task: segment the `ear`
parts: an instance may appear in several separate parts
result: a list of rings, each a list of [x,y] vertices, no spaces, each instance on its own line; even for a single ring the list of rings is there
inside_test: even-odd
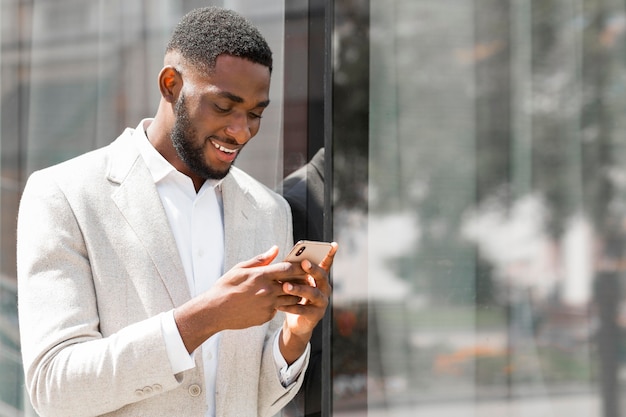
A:
[[[162,96],[168,103],[175,103],[177,99],[183,84],[182,75],[174,67],[168,65],[163,68],[159,74],[158,79],[159,88]]]

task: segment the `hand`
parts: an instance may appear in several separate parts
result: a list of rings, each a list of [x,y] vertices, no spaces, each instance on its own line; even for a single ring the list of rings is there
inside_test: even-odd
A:
[[[226,329],[241,329],[263,324],[272,319],[278,310],[288,306],[297,304],[301,300],[301,296],[286,294],[283,289],[283,281],[287,279],[305,280],[307,274],[300,266],[285,262],[271,264],[278,254],[278,247],[274,246],[265,253],[238,264],[221,277],[211,289],[186,303],[174,311],[174,317],[185,346],[190,353],[213,334]]]
[[[337,242],[333,242],[331,250],[319,265],[313,265],[307,260],[303,260],[300,264],[301,269],[307,275],[305,281],[299,280],[290,280],[282,284],[283,291],[288,294],[302,298],[300,302],[296,304],[285,303],[277,309],[286,312],[286,319],[284,323],[280,341],[280,349],[287,363],[291,364],[302,355],[317,323],[324,317],[329,301],[332,289],[329,279],[329,274],[338,246]]]

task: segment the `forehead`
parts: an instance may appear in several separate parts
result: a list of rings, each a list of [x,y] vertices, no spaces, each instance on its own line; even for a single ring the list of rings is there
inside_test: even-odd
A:
[[[232,96],[240,97],[245,102],[256,103],[269,100],[269,96],[270,80],[271,76],[269,68],[263,65],[245,59],[227,55],[220,55],[217,59],[214,69],[209,73],[198,71],[192,71],[192,83],[193,93],[200,94],[208,94],[213,95],[218,94],[224,96],[224,92]]]

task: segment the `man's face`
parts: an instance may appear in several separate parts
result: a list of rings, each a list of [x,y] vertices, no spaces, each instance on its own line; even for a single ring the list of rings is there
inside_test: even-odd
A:
[[[269,91],[270,73],[268,67],[243,59],[224,55],[218,57],[214,71],[209,75],[199,75],[195,73],[185,77],[185,84],[174,107],[175,122],[171,132],[171,139],[178,156],[192,175],[198,176],[204,179],[221,179],[226,175],[242,148],[258,132],[262,113],[269,103]]]
[[[185,97],[182,93],[175,105],[176,120],[171,133],[171,139],[174,147],[180,159],[184,162],[187,167],[197,175],[205,179],[222,179],[228,172],[229,167],[224,170],[219,170],[211,165],[205,158],[205,149],[206,143],[198,143],[195,139],[197,134],[189,118],[189,115],[185,101]]]

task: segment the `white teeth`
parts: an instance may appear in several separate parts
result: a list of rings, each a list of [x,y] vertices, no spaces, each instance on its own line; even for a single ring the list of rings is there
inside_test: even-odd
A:
[[[212,142],[215,148],[223,152],[231,154],[237,152],[237,150],[234,150],[226,148],[225,147],[214,142]]]

